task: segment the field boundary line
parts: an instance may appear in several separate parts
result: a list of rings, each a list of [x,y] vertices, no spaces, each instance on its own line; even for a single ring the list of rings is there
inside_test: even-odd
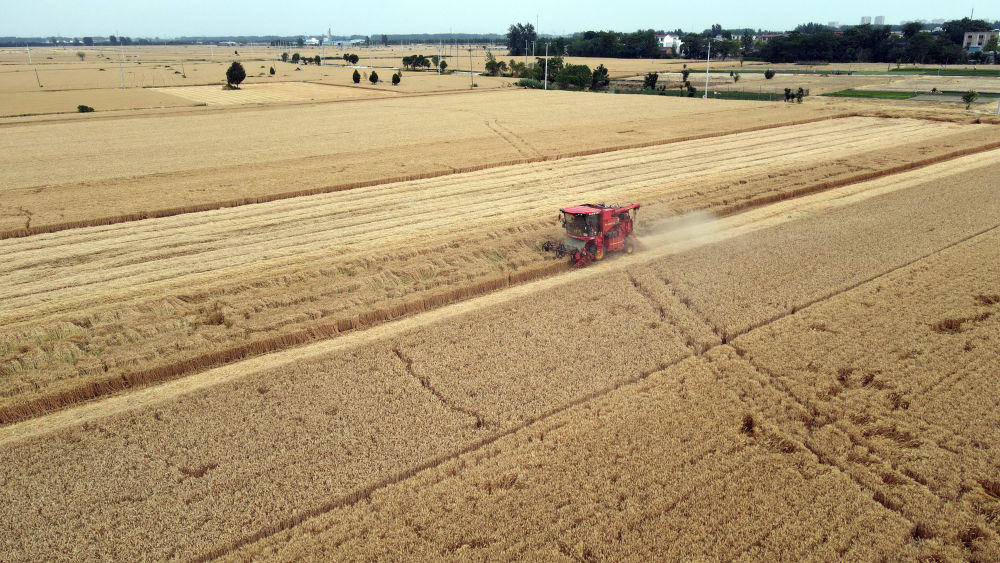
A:
[[[568,410],[644,381],[650,377],[698,356],[690,353],[674,361],[660,363],[657,368],[648,370],[577,398],[569,402],[532,417],[513,427],[483,438],[449,453],[438,456],[372,484],[343,495],[316,508],[305,511],[288,518],[278,524],[271,525],[250,536],[211,551],[193,560],[199,562],[214,560],[240,548],[294,527],[307,520],[339,508],[349,506],[370,498],[375,492],[414,477],[418,474],[475,451]],[[812,301],[807,305],[796,307],[757,326],[748,329],[740,335],[756,330],[818,303],[828,300],[882,277],[996,229],[1000,226],[996,225],[968,236],[899,266]],[[730,343],[719,343],[709,347],[704,354],[718,347],[729,346],[742,359],[737,346]],[[803,444],[806,449],[813,451]]]
[[[859,116],[852,112],[821,117],[770,124],[735,130],[731,130],[621,145],[501,161],[459,168],[339,184],[280,193],[238,198],[201,204],[135,212],[98,218],[39,225],[0,232],[0,240],[24,237],[72,229],[116,224],[262,203],[307,196],[331,193],[386,184],[420,180],[497,168],[553,161],[625,150],[651,147],[794,126]]]

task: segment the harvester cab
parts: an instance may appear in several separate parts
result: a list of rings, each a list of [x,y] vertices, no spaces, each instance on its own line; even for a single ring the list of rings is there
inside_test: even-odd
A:
[[[630,255],[634,249],[632,238],[638,209],[641,205],[637,203],[622,206],[602,204],[585,204],[560,209],[560,218],[567,235],[564,242],[548,241],[543,244],[543,250],[555,252],[559,256],[569,256],[571,265],[582,267],[594,261],[603,260],[608,253],[623,251]]]

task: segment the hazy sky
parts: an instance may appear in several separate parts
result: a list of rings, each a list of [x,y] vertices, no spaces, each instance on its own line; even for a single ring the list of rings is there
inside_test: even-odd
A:
[[[206,0],[0,0],[0,36],[103,36],[118,34],[134,37],[167,37],[209,35],[318,35],[331,28],[335,35],[393,33],[503,33],[512,21],[534,22],[537,14],[540,32],[561,34],[590,29],[632,31],[641,28],[702,30],[717,22],[728,28],[744,27],[782,30],[806,22],[857,24],[863,15],[885,16],[887,24],[914,19],[954,19],[968,16],[974,6],[960,3],[898,0],[881,1],[843,0],[836,2],[784,1],[759,2],[735,0],[697,1],[604,1],[432,0],[413,2],[386,0],[348,1],[295,0],[288,2],[269,0],[241,0],[235,3]],[[1000,19],[1000,10],[995,2],[980,2],[975,16],[990,20]]]

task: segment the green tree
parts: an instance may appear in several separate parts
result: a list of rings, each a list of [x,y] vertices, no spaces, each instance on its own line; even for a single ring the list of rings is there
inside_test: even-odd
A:
[[[443,72],[444,72],[448,65],[446,61],[447,60],[441,60],[440,63],[439,67],[442,73]]]
[[[356,69],[355,68],[353,75],[353,82],[356,84],[360,83],[361,77],[360,72]]]
[[[293,53],[292,57],[291,58],[291,62],[294,64],[298,64],[301,59],[301,57],[299,53]]]
[[[962,99],[966,104],[966,110],[970,109],[972,104],[978,99],[978,92],[973,90],[969,90],[962,95]]]
[[[738,83],[739,79],[740,81],[741,76],[739,72],[735,72],[732,76],[734,83]]]
[[[751,53],[753,49],[754,45],[753,35],[750,30],[744,30],[740,40],[741,45],[742,53],[745,56]]]
[[[681,73],[682,75],[682,80],[683,82],[687,82],[690,75],[690,70],[686,68],[683,68]]]
[[[801,104],[803,100],[805,93],[803,88],[799,87],[795,95],[795,100],[796,98],[797,103]]]
[[[234,61],[226,72],[227,85],[234,87],[238,87],[246,77],[246,73],[244,68],[240,62]]]
[[[269,70],[269,74],[272,76],[275,75],[276,72],[273,66],[271,66]]]
[[[381,42],[383,46],[388,46],[389,44],[389,40],[387,36],[388,35],[382,34],[381,37]]]
[[[768,80],[772,79],[775,75],[775,71],[772,69],[766,69],[764,73],[764,77]]]
[[[643,85],[644,89],[651,90],[655,89],[657,84],[659,75],[655,72],[649,72],[644,78],[644,83]]]
[[[904,38],[908,39],[912,38],[922,31],[923,27],[922,23],[916,22],[909,22],[903,26],[902,34]]]
[[[84,61],[87,54],[81,51],[79,51],[75,54],[81,59],[79,60]]]
[[[490,51],[486,51],[486,61],[484,67],[486,74],[490,76],[498,76],[500,73],[500,64],[495,57]]]
[[[108,39],[109,39],[109,43],[113,45],[117,44],[117,39],[115,35],[110,35]]]
[[[83,113],[93,112],[95,108],[85,105],[78,105],[78,112]]]
[[[321,56],[319,55],[315,55],[314,60],[314,64],[319,65],[321,64]]]
[[[592,75],[590,88],[593,90],[601,89],[607,87],[610,83],[609,73],[607,68],[601,63],[594,71]]]
[[[84,37],[83,40],[84,45],[88,46],[92,46],[94,43],[94,41],[92,37]]]
[[[556,76],[556,82],[563,88],[570,86],[581,88],[585,88],[591,84],[592,78],[592,74],[590,68],[586,65],[565,65]]]
[[[300,36],[296,39],[296,43],[299,48],[302,48],[304,45],[304,38],[301,36]]]
[[[369,77],[369,81],[374,85],[378,83],[379,79],[377,72],[373,70]]]
[[[289,54],[287,52],[283,52],[281,55],[281,59],[283,62],[287,62],[289,58]]]
[[[401,78],[399,73],[394,73],[392,76],[392,83],[395,87],[396,86],[400,83]]]
[[[356,54],[352,54],[351,53],[349,62],[353,65],[353,64],[357,64],[359,60],[359,56]]]
[[[533,25],[529,23],[527,24],[515,23],[509,27],[507,35],[507,43],[510,56],[522,56],[526,54],[526,47],[530,53],[531,43],[537,39],[537,35]]]
[[[983,48],[984,52],[994,52],[1000,50],[1000,35],[993,35]]]

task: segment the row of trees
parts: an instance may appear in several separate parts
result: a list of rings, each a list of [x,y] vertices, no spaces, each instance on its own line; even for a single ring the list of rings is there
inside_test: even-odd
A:
[[[710,44],[712,58],[751,57],[776,62],[814,61],[839,62],[909,62],[921,64],[934,63],[944,64],[964,62],[971,57],[962,47],[965,33],[971,31],[989,31],[1000,24],[965,18],[946,22],[938,33],[924,31],[925,24],[914,22],[901,27],[902,35],[894,34],[889,26],[862,25],[849,27],[838,33],[824,25],[813,23],[802,24],[785,37],[774,37],[766,42],[754,40],[757,33],[750,29],[724,30],[718,23],[699,33],[685,33],[679,29],[671,32],[681,38],[680,52],[672,55],[699,59],[707,57]],[[655,31],[650,29],[628,33],[609,31],[589,31],[568,37],[557,37],[547,41],[550,53],[565,56],[632,58],[655,58],[663,56]],[[538,39],[533,25],[516,23],[509,27],[507,39],[510,55],[516,57],[532,52],[532,43]],[[984,51],[997,50],[994,44],[984,46]],[[971,59],[983,56],[973,53]],[[535,55],[541,55],[536,46]]]
[[[303,56],[298,53],[293,53],[289,58],[289,54],[287,52],[281,54],[281,60],[284,62],[290,62],[293,64],[308,64],[313,63],[317,65],[321,65],[322,59],[320,55],[316,55],[313,57]],[[345,59],[346,61],[346,54]]]
[[[946,22],[942,27],[943,31],[936,33],[922,31],[922,24],[914,22],[903,27],[902,36],[892,34],[889,27],[865,25],[849,28],[840,33],[835,33],[824,26],[813,24],[785,37],[776,37],[760,48],[760,56],[766,60],[774,62],[815,61],[844,62],[865,62],[939,64],[952,64],[964,62],[970,58],[974,59],[983,55],[974,53],[970,56],[962,47],[965,33],[971,31],[988,31],[992,27],[987,21],[965,18]],[[997,45],[984,45],[986,51],[995,50]]]
[[[554,56],[549,58],[546,65],[546,59],[537,56],[534,65],[527,65],[523,62],[511,59],[509,63],[497,60],[491,52],[487,51],[486,56],[485,73],[490,76],[506,76],[528,80],[538,85],[546,80],[563,88],[583,88],[600,89],[608,86],[610,82],[609,74],[607,68],[602,64],[592,71],[587,65],[566,65],[562,56]]]
[[[660,58],[659,42],[655,36],[655,31],[650,29],[629,33],[609,31],[589,31],[569,37],[557,37],[549,40],[549,52],[556,55],[590,57],[599,56],[621,58]],[[539,51],[533,49],[533,44],[538,39],[533,25],[516,23],[509,27],[507,35],[507,44],[511,56],[523,56],[527,54],[540,55]]]

